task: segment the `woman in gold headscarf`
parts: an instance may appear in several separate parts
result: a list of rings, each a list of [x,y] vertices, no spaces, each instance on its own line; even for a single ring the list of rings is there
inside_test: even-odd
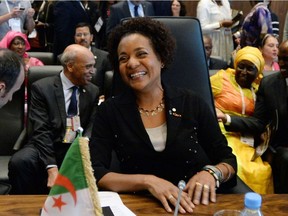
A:
[[[217,73],[210,78],[215,103],[215,107],[224,113],[233,115],[244,116],[249,116],[253,114],[256,97],[256,93],[260,82],[263,76],[262,73],[265,62],[259,49],[254,47],[247,46],[239,50],[236,54],[234,62],[234,69],[230,68],[218,71]],[[224,127],[222,122],[219,122],[222,132],[226,137],[229,145],[232,149],[237,158],[238,168],[238,176],[253,190],[261,194],[273,193],[273,186],[272,171],[270,165],[259,157],[252,161],[251,160],[255,151],[254,144],[254,140],[252,135],[233,132],[227,132]]]

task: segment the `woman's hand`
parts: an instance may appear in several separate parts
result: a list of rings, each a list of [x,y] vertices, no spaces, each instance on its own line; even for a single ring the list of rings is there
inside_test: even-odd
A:
[[[193,203],[197,205],[201,203],[205,205],[209,205],[209,200],[212,202],[216,202],[216,183],[214,178],[209,172],[205,171],[201,171],[192,177],[186,185],[186,188],[183,190],[188,193],[188,195],[193,202]]]
[[[164,207],[167,212],[172,212],[172,210],[170,207],[169,203],[173,205],[174,207],[176,206],[179,192],[179,188],[174,185],[168,181],[162,179],[155,176],[148,176],[147,179],[148,189],[151,194],[159,200],[160,200]],[[193,212],[193,208],[195,207],[187,193],[183,191],[181,195],[181,197],[179,207],[179,212],[183,214],[187,212],[191,213]]]

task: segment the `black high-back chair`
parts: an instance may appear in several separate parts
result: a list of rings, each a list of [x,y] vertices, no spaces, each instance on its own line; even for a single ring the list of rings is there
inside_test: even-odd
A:
[[[0,139],[1,137],[0,146],[0,182],[5,183],[9,182],[8,179],[8,163],[12,154],[18,150],[24,145],[27,140],[26,138],[30,131],[30,129],[27,130],[24,126],[24,114],[25,92],[24,85],[22,85],[21,89],[13,94],[13,99],[0,109]],[[28,73],[27,91],[28,101],[28,109],[29,107],[30,97],[30,92],[31,86],[33,82],[42,78],[58,74],[61,70],[63,66],[53,65],[47,66],[34,66],[29,68]],[[0,184],[0,194],[3,187]],[[28,126],[29,129],[29,123]]]
[[[198,92],[203,97],[214,112],[214,105],[213,98],[211,91],[209,75],[203,43],[201,27],[199,22],[196,18],[188,17],[153,17],[162,22],[170,29],[172,34],[176,39],[176,49],[173,62],[166,71],[162,73],[162,80],[170,85],[186,88]],[[115,73],[112,89],[112,95],[116,95],[121,92],[126,88],[121,79],[119,74]],[[122,22],[124,22],[129,19],[123,19]]]
[[[46,77],[53,76],[54,76],[60,73],[63,68],[61,65],[45,65],[43,66],[35,66],[31,67],[28,69],[27,80],[28,80],[27,84],[27,88],[28,102],[27,100],[28,107],[28,111],[29,113],[31,94],[31,90],[32,84],[36,81]],[[32,131],[31,130],[31,126],[28,120],[27,129],[28,127],[26,134],[28,138]]]
[[[12,100],[5,105],[0,109],[0,139],[1,137],[0,144],[0,182],[8,183],[8,163],[13,153],[19,149],[15,145],[18,139],[21,135],[24,128],[24,85],[22,85],[20,89],[13,94]]]
[[[54,60],[54,54],[51,52],[28,52],[28,54],[30,57],[34,57],[37,58],[42,61],[44,65],[54,65],[57,63]]]
[[[176,40],[176,49],[173,63],[170,65],[169,69],[162,73],[162,80],[170,85],[189,89],[200,94],[207,103],[207,104],[215,114],[215,109],[213,96],[211,88],[209,74],[203,42],[201,27],[198,19],[190,17],[154,17],[152,18],[162,22],[170,29],[172,34]],[[114,72],[112,90],[112,95],[116,95],[118,94],[127,88],[121,79],[120,74]],[[228,193],[245,193],[252,190],[237,176],[237,185]],[[122,22],[124,22],[128,19],[123,19]],[[216,114],[215,115],[215,121],[217,121]]]

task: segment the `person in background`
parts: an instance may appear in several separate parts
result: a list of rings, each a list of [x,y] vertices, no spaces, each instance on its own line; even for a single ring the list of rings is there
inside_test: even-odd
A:
[[[283,42],[287,40],[288,38],[288,10],[285,17],[285,20],[283,30],[283,39],[282,40]]]
[[[278,63],[279,42],[275,36],[270,34],[268,34],[264,36],[261,46],[259,48],[262,53],[263,56],[265,61],[264,71],[280,71],[280,67]]]
[[[14,52],[22,58],[25,66],[24,68],[25,82],[24,80],[25,90],[25,103],[24,107],[25,111],[24,120],[26,126],[27,121],[28,111],[28,107],[27,100],[28,102],[27,87],[28,79],[27,73],[28,75],[28,69],[33,66],[42,66],[44,65],[42,61],[37,58],[33,57],[30,57],[28,53],[26,51],[30,50],[30,45],[29,43],[26,35],[20,32],[13,31],[9,31],[0,42],[0,48],[8,48]]]
[[[20,32],[13,31],[9,31],[0,42],[0,47],[3,48],[8,48],[18,54],[23,59],[25,66],[25,71],[27,74],[29,67],[34,66],[40,66],[44,65],[42,61],[34,57],[30,57],[27,51],[30,50],[30,45],[26,35]]]
[[[11,157],[9,164],[9,180],[12,186],[11,194],[47,194],[49,189],[53,186],[55,180],[60,166],[68,149],[76,136],[76,130],[81,126],[84,130],[84,136],[90,137],[96,107],[97,107],[99,89],[90,82],[95,71],[95,59],[93,54],[85,47],[75,44],[67,47],[64,52],[61,59],[63,66],[63,70],[58,75],[42,79],[34,82],[31,88],[31,100],[29,116],[29,122],[31,129],[31,134],[28,135],[28,143]]]
[[[11,30],[16,31],[23,32],[21,33],[27,34],[31,33],[33,31],[35,24],[33,17],[35,12],[33,8],[31,8],[31,4],[30,1],[22,0],[2,0],[0,3],[0,41],[5,36],[7,32]]]
[[[186,8],[184,3],[182,2],[184,1],[178,0],[172,0],[171,3],[171,8],[172,16],[178,17],[181,16],[185,16],[186,14]]]
[[[264,2],[266,2],[271,15],[272,29],[273,34],[278,40],[279,36],[279,19],[277,15],[277,14],[274,13],[271,9],[272,0],[264,0]]]
[[[108,58],[108,52],[99,49],[92,45],[93,39],[93,35],[91,32],[91,26],[87,23],[78,23],[75,28],[75,37],[74,35],[75,44],[78,44],[87,48],[92,52],[95,58],[96,63],[95,66],[96,70],[95,74],[94,74],[91,82],[98,86],[99,88],[101,98],[104,100],[104,80],[105,72],[107,71],[111,71],[112,69],[111,65]],[[61,60],[62,54],[58,56],[59,61]]]
[[[233,41],[231,27],[233,25],[232,16],[232,11],[228,0],[199,0],[197,7],[197,17],[200,22],[203,34],[208,34],[212,38],[212,42],[213,46],[212,55],[216,56],[220,56],[223,60],[229,63],[233,49]]]
[[[91,27],[91,32],[93,35],[93,45],[95,45],[95,41],[97,32],[95,26],[99,17],[99,0],[98,1],[92,0],[82,0],[81,2],[89,18],[89,23]]]
[[[52,52],[53,50],[53,46],[54,26],[54,22],[53,9],[54,1],[50,0],[44,0],[42,1],[34,1],[32,4],[33,9],[34,7],[35,12],[34,16],[35,24],[36,36],[34,37],[28,37],[29,42],[31,46],[31,51],[40,52]]]
[[[95,46],[100,49],[105,50],[107,50],[107,42],[106,27],[108,18],[110,15],[110,8],[112,5],[117,3],[117,1],[109,0],[100,0],[99,3],[98,18],[95,26],[94,26],[96,30],[95,41]]]
[[[215,58],[211,57],[212,49],[213,49],[212,40],[210,36],[208,35],[203,35],[203,40],[205,51],[207,62],[207,63],[209,70],[224,69],[226,69],[228,67],[227,62],[220,59]]]
[[[215,107],[225,113],[240,116],[251,116],[254,111],[254,105],[256,98],[255,92],[256,94],[260,82],[263,77],[262,73],[265,62],[259,49],[254,47],[247,46],[237,51],[234,63],[234,69],[221,70],[214,75],[210,77],[211,85],[215,103]],[[222,132],[226,137],[228,141],[228,145],[233,149],[233,153],[237,156],[238,171],[237,175],[254,191],[261,194],[266,194],[273,193],[273,184],[272,171],[269,163],[264,161],[259,157],[251,161],[254,154],[256,145],[253,140],[253,136],[249,133],[229,132],[226,131],[221,121],[220,125]]]
[[[264,132],[267,125],[272,135],[267,139],[269,143],[269,147],[267,151],[268,155],[272,156],[271,161],[273,173],[274,185],[274,193],[288,193],[288,144],[288,138],[287,134],[288,126],[288,105],[287,101],[288,93],[287,89],[288,67],[288,39],[280,44],[279,49],[278,60],[280,67],[280,72],[272,74],[263,78],[258,90],[255,108],[253,116],[249,117],[245,117],[223,114],[225,113],[217,113],[217,117],[222,120],[225,125],[225,129],[228,131],[237,131],[254,133],[259,135]]]
[[[23,62],[19,56],[14,52],[8,49],[6,49],[0,48],[0,108],[4,106],[7,102],[12,100],[12,97],[14,93],[15,92],[20,89],[20,88],[24,81],[24,66]]]
[[[121,94],[107,100],[101,104],[96,114],[90,144],[90,151],[92,164],[98,187],[103,190],[110,190],[118,192],[127,192],[148,191],[161,202],[167,212],[172,212],[171,206],[175,206],[179,193],[178,182],[182,179],[187,182],[181,197],[179,211],[183,213],[193,212],[194,204],[202,204],[207,205],[211,202],[216,202],[216,193],[215,188],[223,189],[232,187],[235,183],[235,174],[237,170],[236,159],[221,132],[213,113],[201,97],[189,91],[168,86],[161,81],[161,75],[172,61],[175,48],[175,41],[170,32],[162,23],[147,17],[133,18],[115,28],[108,39],[108,48],[112,65],[115,73],[120,73],[121,78],[129,88]],[[111,163],[111,154],[114,149],[120,162],[120,170],[114,172],[109,168]],[[207,136],[207,128],[209,128],[209,136]]]
[[[273,33],[272,27],[271,14],[268,8],[267,7],[267,3],[264,3],[263,0],[258,0],[256,1],[250,1],[252,8],[248,14],[245,18],[243,22],[242,27],[240,43],[241,48],[245,47],[246,46],[260,47],[264,36],[268,33],[271,34]]]
[[[73,1],[59,0],[54,2],[54,7],[53,11],[54,17],[54,29],[53,48],[54,58],[57,63],[57,56],[62,53],[67,46],[74,43],[74,33],[76,25],[81,22],[85,22],[90,24],[90,18],[85,8],[81,1]]]
[[[140,17],[153,16],[155,15],[153,6],[150,2],[142,0],[124,0],[112,5],[110,8],[110,15],[107,22],[106,30],[106,34],[109,35],[113,28],[120,24],[121,19],[131,17]]]
[[[154,9],[155,15],[156,16],[172,16],[171,11],[171,1],[163,0],[158,0],[160,1],[154,0],[149,1],[152,3]]]

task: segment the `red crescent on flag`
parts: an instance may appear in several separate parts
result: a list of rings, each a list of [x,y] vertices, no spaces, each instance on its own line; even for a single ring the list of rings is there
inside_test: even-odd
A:
[[[77,202],[77,197],[74,185],[72,183],[67,177],[62,175],[59,172],[58,175],[55,181],[54,185],[58,185],[63,187],[67,189],[71,194],[74,200],[75,206]]]

